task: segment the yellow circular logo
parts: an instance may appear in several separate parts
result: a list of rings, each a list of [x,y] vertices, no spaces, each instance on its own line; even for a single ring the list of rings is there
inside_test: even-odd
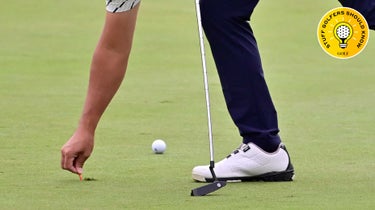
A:
[[[369,37],[369,28],[367,22],[363,16],[357,11],[351,8],[345,7],[338,7],[327,12],[322,18],[319,24],[317,32],[318,38],[320,45],[325,52],[332,56],[336,58],[342,59],[346,59],[351,58],[357,55],[364,49],[367,44]]]

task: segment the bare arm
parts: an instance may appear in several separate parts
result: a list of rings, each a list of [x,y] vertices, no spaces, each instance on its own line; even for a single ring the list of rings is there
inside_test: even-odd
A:
[[[94,146],[94,136],[96,128],[101,117],[110,102],[117,91],[124,77],[132,44],[133,37],[136,21],[137,13],[139,5],[129,11],[118,13],[107,13],[104,27],[101,36],[94,53],[91,65],[88,91],[82,114],[77,128],[74,134],[65,144],[61,150],[62,157],[61,160],[61,168],[78,174],[82,174],[82,168],[85,162],[90,156]]]

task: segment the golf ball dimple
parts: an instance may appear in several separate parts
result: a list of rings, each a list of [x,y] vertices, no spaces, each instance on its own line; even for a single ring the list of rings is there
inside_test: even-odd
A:
[[[166,144],[163,140],[159,139],[155,140],[152,144],[152,148],[153,152],[157,154],[161,154],[165,152],[166,148]]]

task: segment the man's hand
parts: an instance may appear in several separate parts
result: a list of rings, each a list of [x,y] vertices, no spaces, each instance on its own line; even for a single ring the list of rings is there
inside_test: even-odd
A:
[[[85,162],[90,156],[93,150],[94,144],[94,136],[77,130],[71,138],[64,145],[61,150],[62,157],[61,158],[61,165],[62,169],[67,170],[73,173],[82,174],[83,170],[83,166]]]

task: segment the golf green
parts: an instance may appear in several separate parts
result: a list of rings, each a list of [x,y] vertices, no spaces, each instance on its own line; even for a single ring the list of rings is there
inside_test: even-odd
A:
[[[104,22],[104,1],[60,1],[8,1],[0,10],[0,209],[232,209],[375,209],[375,175],[374,125],[375,121],[375,74],[373,61],[375,54],[375,33],[371,31],[369,43],[364,51],[356,57],[348,60],[338,60],[327,55],[319,46],[316,33],[318,22],[327,11],[341,5],[336,1],[261,1],[255,10],[251,21],[259,46],[266,78],[279,115],[280,134],[290,153],[296,172],[295,181],[279,183],[258,182],[230,184],[209,196],[191,198],[190,191],[205,184],[192,182],[191,169],[196,165],[209,164],[209,157],[204,92],[194,5],[194,1],[167,0],[145,1],[141,3],[133,48],[125,80],[103,117],[97,130],[95,150],[83,169],[84,181],[80,182],[79,177],[60,168],[60,148],[72,134],[79,119],[86,92],[91,57]],[[207,48],[207,53],[215,150],[215,160],[221,160],[240,144],[241,139],[227,112],[212,57]],[[163,139],[167,144],[166,153],[156,156],[150,148],[154,139]]]

